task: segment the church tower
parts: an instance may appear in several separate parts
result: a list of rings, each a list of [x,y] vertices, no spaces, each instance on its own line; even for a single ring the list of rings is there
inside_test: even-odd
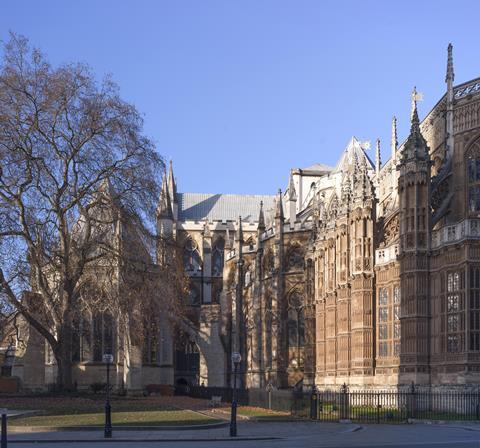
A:
[[[406,384],[429,384],[430,331],[429,263],[431,206],[430,201],[430,169],[431,165],[428,146],[421,132],[416,103],[418,96],[415,88],[412,97],[411,131],[403,149],[397,169],[400,171],[398,182],[400,217],[400,254],[401,314],[400,318],[402,339],[400,351],[400,384]]]

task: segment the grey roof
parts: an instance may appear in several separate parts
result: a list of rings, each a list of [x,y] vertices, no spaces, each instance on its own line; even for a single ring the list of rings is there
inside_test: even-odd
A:
[[[333,170],[333,168],[327,165],[320,163],[316,163],[306,168],[301,169],[303,170],[314,171],[324,172],[328,172]]]
[[[207,218],[211,221],[237,220],[240,215],[243,221],[255,222],[259,220],[260,202],[263,201],[265,210],[273,208],[275,196],[271,195],[247,195],[225,194],[191,193],[177,193],[178,211],[178,219],[181,221],[191,220],[196,221],[200,221]]]

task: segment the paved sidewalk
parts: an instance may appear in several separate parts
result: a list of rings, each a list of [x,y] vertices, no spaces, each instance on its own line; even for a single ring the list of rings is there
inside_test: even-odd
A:
[[[307,421],[294,423],[292,428],[291,423],[271,422],[238,422],[238,436],[235,440],[278,440],[287,438],[293,434],[304,434],[331,435],[349,432],[359,429],[359,425],[331,424],[322,424]],[[230,440],[228,425],[220,428],[204,429],[200,430],[196,429],[171,430],[167,431],[156,430],[126,431],[113,428],[113,434],[112,441],[203,441]],[[31,442],[35,441],[40,442],[95,441],[104,440],[102,427],[97,430],[85,431],[55,431],[21,432],[17,430],[9,433],[9,441],[19,443],[20,441]]]

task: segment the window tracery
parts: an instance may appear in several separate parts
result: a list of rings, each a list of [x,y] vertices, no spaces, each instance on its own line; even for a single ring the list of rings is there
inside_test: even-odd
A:
[[[190,238],[188,238],[184,246],[183,259],[185,271],[201,271],[201,260],[197,244]]]
[[[447,273],[447,285],[446,308],[446,322],[447,344],[447,352],[457,352],[462,351],[463,347],[462,329],[463,325],[462,318],[462,296],[461,292],[462,286],[462,277],[459,271]]]
[[[289,347],[299,349],[304,346],[305,340],[305,332],[304,309],[302,296],[297,292],[293,292],[290,296],[288,302],[288,335]]]
[[[467,171],[468,193],[467,191],[468,199],[468,212],[473,213],[480,212],[480,140],[476,140],[467,152]]]
[[[219,277],[223,276],[224,258],[224,254],[225,242],[223,238],[218,238],[215,242],[213,247],[212,258],[212,276]]]

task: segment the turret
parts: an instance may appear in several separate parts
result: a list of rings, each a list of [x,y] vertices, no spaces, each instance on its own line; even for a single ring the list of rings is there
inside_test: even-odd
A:
[[[429,384],[430,331],[429,266],[430,216],[430,160],[428,146],[421,133],[417,107],[418,94],[414,88],[412,100],[411,129],[403,150],[400,162],[396,168],[400,171],[398,180],[400,235],[400,248],[399,255],[401,287],[401,333],[411,336],[402,340],[400,352],[400,382],[407,385],[413,381],[417,384]]]

